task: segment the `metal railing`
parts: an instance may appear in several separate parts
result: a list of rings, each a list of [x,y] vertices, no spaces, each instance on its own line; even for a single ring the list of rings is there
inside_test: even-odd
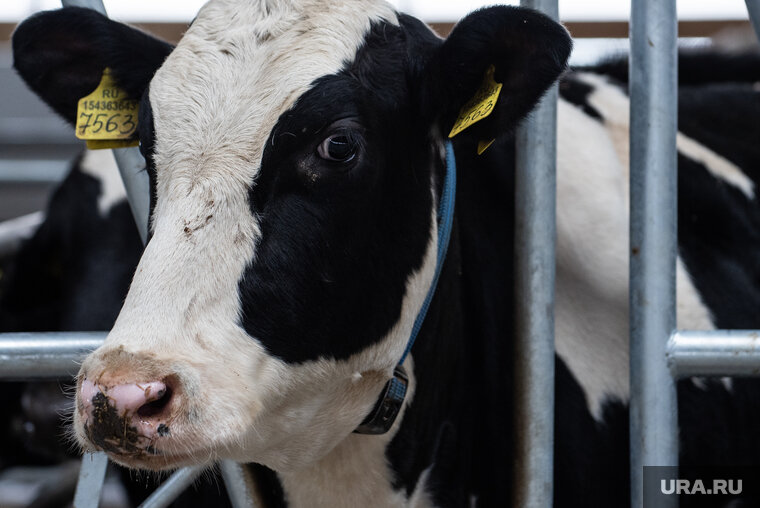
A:
[[[554,376],[555,368],[554,313],[556,224],[556,131],[558,86],[554,84],[536,108],[516,132],[515,211],[515,349],[516,386],[521,388],[514,393],[515,407],[515,458],[513,506],[531,508],[552,506],[553,496],[554,428]],[[558,0],[521,0],[521,5],[539,10],[556,20],[558,16]]]
[[[676,294],[677,222],[676,214],[677,174],[676,133],[677,129],[677,28],[675,0],[641,0],[632,2],[630,33],[631,50],[629,79],[630,93],[630,290],[630,437],[631,497],[632,508],[643,506],[643,465],[678,466],[676,386],[668,368],[665,352],[666,341],[676,326]],[[673,496],[667,499],[677,507],[677,497]]]
[[[675,379],[687,376],[760,375],[760,331],[678,331],[675,326],[675,268],[677,248],[676,213],[676,153],[675,144],[677,103],[676,26],[675,0],[636,0],[632,2],[630,75],[631,115],[631,359],[631,506],[642,507],[643,465],[678,465],[676,398]],[[556,86],[519,130],[516,179],[516,250],[515,254],[518,386],[522,389],[516,396],[516,432],[522,437],[516,449],[515,506],[532,508],[551,507],[553,500],[554,348],[554,316],[547,317],[547,309],[553,309],[554,283],[556,163]],[[0,379],[68,377],[75,373],[83,356],[101,343],[106,332],[86,333],[0,334]],[[114,151],[142,239],[147,237],[148,211],[148,183],[141,156],[135,148]],[[75,508],[95,508],[98,503],[107,464],[104,453],[85,454],[75,497]],[[199,476],[203,468],[193,467],[177,470],[141,506],[152,508],[166,506]],[[233,507],[252,506],[251,480],[240,465],[223,460],[221,470]],[[521,4],[541,10],[557,19],[557,0],[522,0]],[[746,0],[753,24],[760,37],[760,0]],[[80,5],[105,13],[101,0],[63,1],[64,5]]]
[[[648,465],[678,466],[676,378],[688,376],[760,375],[760,331],[719,330],[706,332],[676,330],[677,186],[677,22],[675,0],[633,0],[630,27],[630,244],[630,384],[631,506],[637,508],[643,507],[643,466]],[[554,350],[553,314],[546,311],[553,308],[555,233],[556,90],[552,90],[517,134],[515,253],[516,331],[516,386],[522,387],[515,395],[516,472],[514,506],[527,508],[552,507],[553,498]],[[536,8],[557,19],[557,0],[521,0],[521,5]],[[760,0],[746,0],[750,18],[760,40]],[[677,496],[669,499],[677,507]]]
[[[630,29],[631,49],[629,75],[630,97],[630,243],[630,384],[631,504],[633,508],[643,507],[643,466],[678,466],[678,429],[676,381],[678,377],[694,376],[757,375],[760,370],[760,356],[756,349],[760,331],[717,330],[708,332],[676,330],[677,192],[677,155],[676,146],[677,118],[677,25],[675,0],[633,0]],[[746,0],[751,20],[760,39],[760,0]],[[670,496],[667,501],[672,508],[678,505],[678,496]]]

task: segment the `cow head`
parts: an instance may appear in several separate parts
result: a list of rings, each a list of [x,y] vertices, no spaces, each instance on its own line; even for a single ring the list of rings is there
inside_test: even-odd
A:
[[[74,120],[77,100],[94,89],[107,66],[128,95],[140,100],[139,137],[152,187],[150,237],[120,315],[105,344],[86,359],[80,370],[74,423],[77,439],[85,449],[104,449],[116,461],[131,467],[158,469],[225,458],[262,463],[280,471],[311,464],[347,437],[368,414],[402,353],[433,276],[436,263],[436,208],[444,172],[444,140],[463,104],[475,94],[491,64],[503,88],[494,113],[461,136],[473,140],[494,138],[512,129],[563,70],[571,46],[565,29],[534,11],[498,6],[468,15],[443,42],[418,21],[376,0],[306,0],[241,2],[213,0],[203,7],[176,49],[90,11],[73,8],[39,14],[22,23],[14,35],[15,66],[29,85],[70,122]]]

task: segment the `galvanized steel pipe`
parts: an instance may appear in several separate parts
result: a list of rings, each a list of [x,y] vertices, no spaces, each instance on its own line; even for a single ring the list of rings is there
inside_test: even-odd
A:
[[[78,372],[80,363],[86,355],[101,345],[108,332],[46,332],[44,333],[0,333],[0,380],[21,379],[25,380],[70,378]]]
[[[756,37],[760,43],[760,0],[745,0],[746,3],[750,21],[755,31]]]
[[[193,466],[180,469],[174,473],[157,488],[138,508],[164,508],[168,506],[186,489],[198,478],[205,468],[204,466]]]
[[[553,502],[554,392],[554,298],[555,276],[556,211],[556,120],[557,86],[554,85],[529,117],[518,129],[516,134],[515,221],[515,319],[516,323],[515,394],[515,469],[513,506],[528,508],[550,508]],[[521,5],[539,10],[556,20],[558,16],[557,0],[522,0]]]
[[[146,166],[145,161],[138,149],[133,147],[127,148],[113,149],[113,153],[119,169],[126,191],[130,208],[134,217],[141,240],[145,245],[148,235],[150,189],[148,172],[144,170]]]
[[[222,476],[231,504],[233,508],[255,508],[256,504],[254,501],[254,486],[252,477],[246,466],[240,464],[230,460],[223,460],[219,463]]]
[[[677,180],[676,134],[677,124],[677,24],[675,0],[634,0],[632,4],[630,31],[631,56],[630,61],[630,250],[630,387],[631,500],[633,508],[643,508],[643,466],[678,466],[676,387],[666,360],[666,343],[676,327],[675,296],[675,271],[677,251],[677,218],[676,214]],[[677,496],[671,496],[672,506],[677,506]]]
[[[680,330],[673,334],[668,343],[667,358],[673,377],[680,378],[694,376],[760,376],[760,330],[730,330],[690,331]]]
[[[74,508],[98,508],[108,464],[107,456],[102,452],[86,452],[82,458],[80,470],[73,503]]]
[[[106,16],[106,12],[103,0],[62,0],[61,4],[65,7],[78,7],[89,8],[98,12]]]

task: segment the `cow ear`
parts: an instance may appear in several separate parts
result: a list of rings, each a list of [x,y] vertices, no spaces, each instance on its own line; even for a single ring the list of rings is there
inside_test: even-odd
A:
[[[14,66],[27,85],[58,113],[74,124],[78,100],[93,91],[99,84],[104,68],[109,67],[117,83],[132,99],[139,100],[155,72],[172,50],[172,46],[140,31],[109,19],[90,9],[70,7],[57,10],[38,13],[17,26],[12,39]]]
[[[445,135],[449,134],[465,105],[472,106],[475,95],[495,99],[495,103],[480,110],[476,117],[487,111],[488,115],[465,129],[480,139],[492,139],[503,133],[508,132],[531,110],[546,91],[565,69],[572,46],[571,38],[563,27],[546,16],[534,10],[507,6],[496,6],[475,11],[460,21],[449,36],[432,54],[423,71],[422,115],[433,122],[437,122]],[[493,71],[493,80],[502,86],[497,98],[488,93],[489,69]]]

